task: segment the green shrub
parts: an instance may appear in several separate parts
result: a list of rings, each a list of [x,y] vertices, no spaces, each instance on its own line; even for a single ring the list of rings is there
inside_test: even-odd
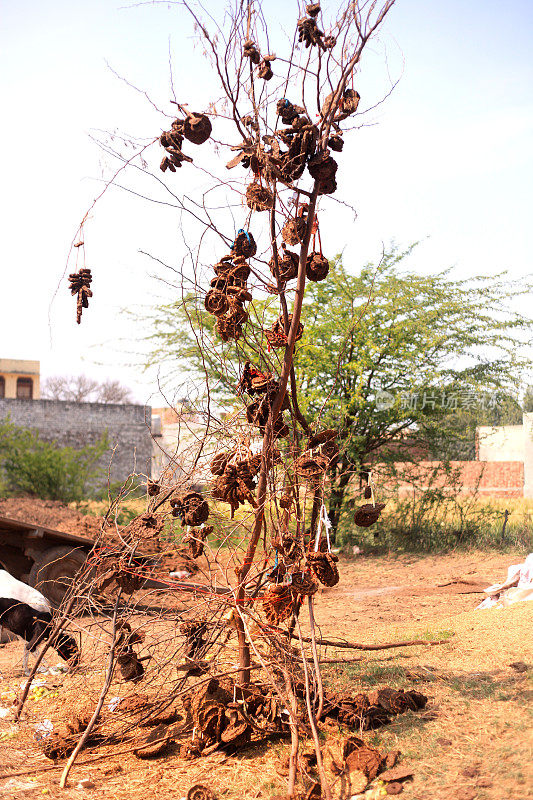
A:
[[[65,503],[78,502],[93,494],[102,474],[102,469],[97,466],[97,462],[109,448],[108,438],[106,433],[93,445],[88,445],[80,449],[59,446],[54,442],[45,442],[36,431],[22,428],[15,425],[8,419],[0,422],[0,489],[5,494],[31,494],[44,499],[59,500]]]

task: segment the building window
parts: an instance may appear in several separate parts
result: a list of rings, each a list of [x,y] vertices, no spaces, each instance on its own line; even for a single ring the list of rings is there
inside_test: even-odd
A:
[[[16,395],[17,399],[32,399],[33,395],[33,382],[31,378],[17,378],[17,384]]]
[[[0,399],[3,399],[5,396],[5,380],[3,376],[0,376]]]

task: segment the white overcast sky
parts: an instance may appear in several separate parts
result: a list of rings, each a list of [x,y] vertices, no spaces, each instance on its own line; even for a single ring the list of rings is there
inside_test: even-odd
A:
[[[201,109],[211,100],[207,62],[193,45],[190,23],[179,6],[164,3],[133,6],[124,0],[1,0],[2,123],[0,131],[2,161],[1,224],[0,357],[40,359],[42,376],[84,372],[99,378],[116,377],[132,388],[138,401],[159,405],[154,377],[126,364],[124,335],[134,351],[147,331],[126,319],[122,309],[176,296],[175,288],[154,281],[154,263],[139,251],[149,252],[168,263],[179,264],[184,254],[175,210],[155,206],[113,189],[98,203],[86,225],[87,265],[93,269],[95,297],[80,326],[75,325],[75,309],[63,275],[69,246],[79,222],[114,165],[89,138],[96,130],[119,131],[138,137],[156,137],[168,120],[112,73],[109,67],[146,91],[158,106],[170,115],[169,48],[172,58],[174,85],[179,99]],[[320,216],[326,255],[342,251],[351,270],[379,257],[382,243],[423,241],[410,263],[421,272],[456,266],[458,276],[494,274],[506,268],[516,280],[531,271],[533,158],[533,81],[531,51],[533,7],[527,2],[397,0],[378,39],[371,45],[355,83],[362,96],[360,108],[372,107],[389,88],[389,78],[401,80],[388,101],[363,118],[371,125],[353,133],[342,155],[338,197],[354,204],[359,214],[356,221],[333,203]],[[297,17],[297,4],[279,0],[264,0],[262,7],[276,34]],[[192,189],[199,175],[183,169],[174,176],[174,189]],[[157,165],[162,156],[157,146],[147,153],[149,162]],[[222,8],[218,0],[210,8]]]

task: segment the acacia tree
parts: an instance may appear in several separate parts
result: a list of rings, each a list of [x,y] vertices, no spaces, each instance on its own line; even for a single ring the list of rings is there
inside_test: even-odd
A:
[[[406,267],[411,250],[389,249],[377,265],[366,264],[357,275],[351,274],[339,258],[331,262],[327,282],[310,282],[302,310],[303,334],[294,354],[300,407],[305,417],[339,430],[341,456],[330,471],[329,516],[335,532],[348,487],[376,462],[411,461],[421,457],[440,460],[473,458],[476,425],[519,422],[522,410],[513,395],[523,380],[529,365],[527,350],[531,340],[532,320],[513,310],[513,301],[531,288],[508,280],[504,276],[458,280],[448,271],[426,275],[415,274]],[[185,363],[200,376],[206,367],[222,403],[228,402],[234,390],[239,368],[239,352],[233,343],[223,363],[199,347],[180,302],[157,306],[151,318],[150,363],[167,362],[168,371],[182,369]],[[270,313],[262,301],[254,303],[254,313],[259,319]],[[247,344],[241,345],[250,360],[255,355]],[[210,317],[203,311],[203,325],[210,327]]]

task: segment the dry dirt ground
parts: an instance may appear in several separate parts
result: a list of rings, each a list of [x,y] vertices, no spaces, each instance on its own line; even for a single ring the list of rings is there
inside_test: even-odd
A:
[[[339,636],[355,642],[382,643],[417,638],[446,640],[443,644],[377,651],[323,650],[324,658],[342,657],[354,660],[348,664],[328,664],[324,669],[328,684],[355,692],[385,685],[417,689],[430,697],[426,711],[396,717],[389,726],[363,736],[384,750],[397,749],[402,751],[401,764],[412,768],[415,779],[403,787],[405,800],[524,800],[533,796],[532,679],[532,603],[521,603],[502,610],[474,611],[482,596],[472,592],[476,584],[487,585],[505,577],[508,564],[521,562],[524,554],[483,554],[478,552],[428,557],[362,557],[341,561],[341,580],[338,586],[317,596],[316,615],[323,637]],[[17,727],[9,717],[0,718],[0,797],[142,798],[183,798],[193,783],[208,783],[221,800],[269,798],[284,791],[285,779],[279,773],[279,761],[290,747],[286,741],[252,746],[232,758],[219,754],[191,762],[182,761],[176,751],[153,761],[140,761],[130,752],[91,750],[79,757],[66,790],[58,789],[59,770],[39,752],[33,737],[36,724],[47,716],[47,698],[28,701],[23,723]],[[21,644],[16,642],[0,647],[0,707],[8,708],[21,684]],[[327,767],[330,763],[329,749],[335,751],[348,731],[328,728],[323,742]],[[61,678],[49,677],[49,686],[61,693]],[[79,780],[89,779],[93,788],[76,789]],[[528,666],[512,667],[518,661]]]

